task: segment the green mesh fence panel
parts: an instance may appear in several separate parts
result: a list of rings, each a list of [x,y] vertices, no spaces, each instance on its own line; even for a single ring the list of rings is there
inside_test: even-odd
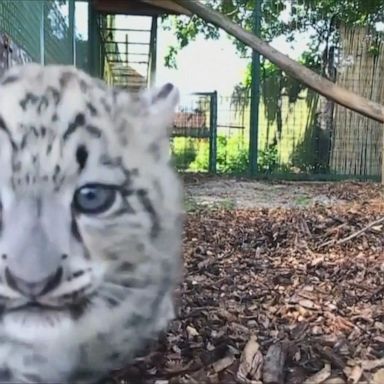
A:
[[[42,17],[42,6],[44,2],[39,0],[0,0],[0,31],[8,34],[14,42],[26,51],[31,56],[34,61],[40,61],[41,54],[40,47],[40,29]]]
[[[73,64],[72,40],[73,36],[69,26],[69,19],[68,15],[69,11],[69,6],[68,1],[59,0],[61,1],[45,1],[44,8],[44,40],[45,64]]]
[[[73,64],[73,33],[70,27],[69,12],[69,0],[0,0],[0,31],[9,35],[12,41],[25,50],[31,57],[35,61],[40,62],[42,54],[40,50],[44,49],[44,62],[47,64]],[[43,45],[41,38],[42,26],[43,24],[44,38]]]
[[[84,1],[76,1],[75,18],[75,24],[76,46],[76,67],[80,68],[87,72],[90,72],[89,55],[88,21],[88,3]]]
[[[4,33],[10,37],[11,41],[24,51],[34,62],[41,62],[43,56],[45,64],[73,64],[89,73],[91,65],[89,61],[90,53],[90,43],[88,35],[88,1],[80,0],[0,0],[0,34]],[[73,21],[71,17],[71,7],[72,1],[75,3],[75,13]],[[73,49],[73,42],[75,38],[75,59]]]

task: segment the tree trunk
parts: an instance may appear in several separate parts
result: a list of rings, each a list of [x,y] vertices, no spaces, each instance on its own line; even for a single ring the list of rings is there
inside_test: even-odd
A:
[[[331,171],[338,174],[368,176],[380,176],[381,172],[382,144],[382,124],[378,123],[339,105],[335,105],[334,126],[332,142],[330,165]],[[337,75],[337,84],[368,99],[382,103],[384,99],[384,54],[382,42],[375,37],[375,33],[370,31],[365,27],[351,27],[341,26],[340,31],[342,58]]]

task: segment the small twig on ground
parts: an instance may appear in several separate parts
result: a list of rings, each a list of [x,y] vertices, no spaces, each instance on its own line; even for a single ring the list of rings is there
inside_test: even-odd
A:
[[[357,231],[346,237],[336,241],[335,240],[331,240],[324,243],[319,246],[320,249],[329,245],[340,245],[345,243],[359,236],[371,228],[375,226],[384,222],[384,217],[381,217],[381,218],[372,222],[363,228]]]

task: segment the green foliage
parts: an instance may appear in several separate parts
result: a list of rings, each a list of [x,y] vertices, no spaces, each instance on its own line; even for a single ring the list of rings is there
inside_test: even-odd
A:
[[[279,164],[278,163],[278,152],[277,145],[275,144],[268,144],[264,150],[259,151],[258,158],[258,169],[259,173],[266,174],[272,173],[277,170]]]
[[[229,137],[220,134],[217,138],[217,170],[222,173],[243,174],[248,171],[248,147],[245,146],[243,138],[241,135],[233,135]]]
[[[190,166],[192,162],[196,160],[197,154],[197,149],[192,139],[186,139],[188,140],[183,140],[183,144],[179,143],[179,145],[174,141],[172,146],[173,162],[177,169],[182,170],[187,170]]]
[[[262,9],[261,37],[268,42],[279,36],[284,36],[288,42],[293,42],[298,32],[310,33],[312,38],[310,50],[312,54],[318,55],[321,47],[329,44],[337,38],[337,26],[341,23],[353,25],[372,25],[376,22],[381,20],[384,9],[384,2],[380,0],[283,0],[263,0]],[[197,35],[201,34],[207,39],[216,39],[220,36],[218,29],[195,16],[191,18],[170,16],[163,19],[164,28],[172,30],[177,38],[178,44],[169,51],[166,60],[166,64],[175,62],[178,51],[196,39]],[[254,20],[253,11],[257,0],[208,0],[204,3],[209,7],[223,13],[233,21],[251,32]],[[244,44],[234,39],[235,44],[240,54],[249,57],[251,51]],[[281,16],[289,14],[288,19]]]
[[[228,136],[222,135],[218,135],[217,140],[217,170],[219,173],[234,174],[247,174],[249,170],[249,153],[248,142],[244,140],[244,138],[242,134]],[[264,150],[260,150],[258,156],[258,171],[263,174],[270,174],[280,169],[279,162],[278,163],[279,158],[277,146],[270,144]],[[207,145],[199,148],[195,161],[189,165],[191,170],[207,170],[209,161],[209,145]]]
[[[168,48],[167,46],[167,52],[164,59],[165,61],[165,66],[169,68],[177,69],[177,64],[176,57],[178,52],[177,48],[173,46],[169,46]]]

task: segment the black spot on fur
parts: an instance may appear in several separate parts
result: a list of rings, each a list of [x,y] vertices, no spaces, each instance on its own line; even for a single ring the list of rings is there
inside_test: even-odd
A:
[[[27,141],[27,136],[28,135],[24,134],[20,143],[20,149],[24,150],[23,149],[25,148]]]
[[[25,96],[19,103],[19,104],[24,111],[27,109],[28,104],[32,104],[33,105],[37,103],[40,99],[38,96],[29,92],[25,95]]]
[[[106,297],[104,298],[109,308],[115,308],[119,306],[121,302],[115,299],[115,298],[110,297]]]
[[[1,85],[5,85],[13,83],[19,80],[19,77],[18,76],[10,75],[12,76],[8,76],[2,80]]]
[[[37,197],[36,200],[36,206],[37,216],[40,217],[41,217],[42,211],[42,199],[41,197]]]
[[[153,157],[155,161],[157,161],[161,160],[161,155],[160,146],[159,144],[155,142],[150,145],[148,151],[149,149],[149,152]]]
[[[87,308],[89,303],[85,298],[84,300],[73,304],[69,306],[70,314],[73,320],[77,320],[83,315]]]
[[[72,234],[78,242],[82,243],[82,241],[83,241],[79,230],[77,225],[76,218],[74,212],[72,212],[71,225],[71,230]]]
[[[7,135],[9,139],[13,149],[16,150],[17,150],[17,146],[13,139],[11,134],[3,118],[0,115],[0,130],[3,130]]]
[[[52,180],[53,180],[55,184],[57,183],[59,175],[60,175],[61,169],[59,165],[57,165],[59,164],[55,165],[54,172],[52,176]]]
[[[64,141],[68,139],[70,136],[70,135],[74,133],[78,127],[83,126],[85,123],[85,115],[82,113],[78,113],[75,118],[73,122],[70,123],[68,127],[63,136]]]
[[[99,161],[100,164],[107,167],[113,168],[121,166],[121,157],[117,157],[113,158],[107,155],[104,154],[100,156]]]
[[[47,94],[51,94],[53,98],[54,102],[56,106],[58,105],[61,99],[61,96],[60,91],[53,87],[48,87],[47,90]]]
[[[37,128],[35,126],[31,126],[30,128],[33,133],[35,136],[35,137],[39,137],[39,132]]]
[[[162,201],[165,198],[164,193],[158,180],[153,180],[152,185],[154,190],[160,198]]]
[[[76,154],[76,159],[79,165],[79,171],[81,172],[85,167],[88,157],[88,153],[87,149],[84,145],[80,145],[77,149]]]
[[[101,137],[101,130],[95,126],[93,125],[87,125],[86,128],[87,132],[89,132],[92,136],[97,138]]]
[[[50,152],[52,151],[52,145],[50,142],[47,146],[46,153],[47,155],[51,153]]]
[[[112,108],[111,107],[109,103],[108,103],[106,99],[102,98],[101,97],[100,102],[103,106],[105,110],[108,114],[111,113]]]
[[[77,271],[72,274],[72,278],[76,278],[82,276],[85,272],[84,270],[81,270]]]
[[[21,169],[21,163],[22,162],[18,161],[12,164],[12,168],[13,172],[19,172]]]
[[[40,132],[42,137],[45,137],[47,131],[46,127],[42,126],[41,125]]]
[[[88,109],[91,115],[92,116],[96,116],[98,115],[98,111],[97,110],[92,103],[89,102],[85,105],[87,105],[87,109]]]
[[[72,72],[63,72],[59,80],[60,85],[63,89],[75,76]]]
[[[49,104],[48,101],[47,97],[46,96],[42,96],[40,99],[40,101],[37,108],[37,111],[40,113],[47,108]]]
[[[58,120],[58,116],[56,112],[52,115],[51,121],[52,119],[52,122],[56,122]]]
[[[136,190],[136,194],[139,200],[145,211],[149,214],[152,224],[151,233],[151,237],[155,239],[158,235],[160,231],[160,222],[156,211],[153,206],[151,201],[148,197],[148,195],[147,191],[143,189]]]
[[[153,102],[155,102],[159,100],[164,99],[169,95],[174,88],[174,87],[172,84],[168,83],[161,88],[160,92],[156,95],[152,101]]]
[[[89,88],[89,86],[86,81],[85,82],[82,78],[79,82],[79,85],[82,92],[87,92]]]
[[[122,272],[132,272],[135,268],[134,264],[130,262],[124,261],[126,262],[122,262],[119,266],[119,271]]]
[[[11,372],[8,368],[4,368],[0,369],[0,382],[11,382],[13,378],[13,376]]]

